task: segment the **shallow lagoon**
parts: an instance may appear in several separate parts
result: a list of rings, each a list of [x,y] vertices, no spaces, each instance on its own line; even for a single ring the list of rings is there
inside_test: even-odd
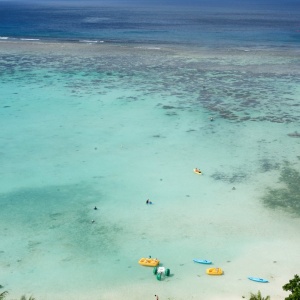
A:
[[[221,299],[239,299],[259,289],[273,299],[282,299],[285,294],[281,287],[299,271],[299,220],[296,207],[291,207],[292,201],[281,207],[264,205],[270,191],[288,186],[281,178],[289,170],[293,177],[299,169],[299,139],[296,133],[299,127],[299,72],[296,52],[257,50],[213,51],[199,48],[113,44],[18,42],[2,41],[1,46],[1,127],[1,204],[0,221],[3,232],[0,247],[0,283],[16,298],[25,293],[32,294],[38,299],[121,299],[151,299],[155,293],[166,299]],[[149,255],[159,258],[163,265],[171,269],[172,276],[162,282],[157,282],[151,270],[137,265],[138,258]],[[225,271],[225,276],[212,278],[205,275],[205,267],[191,262],[194,257],[209,259]],[[247,276],[265,277],[271,281],[268,285],[258,285],[247,280]],[[195,166],[204,171],[202,176],[195,175],[192,171]],[[144,205],[147,198],[155,203],[151,206]]]

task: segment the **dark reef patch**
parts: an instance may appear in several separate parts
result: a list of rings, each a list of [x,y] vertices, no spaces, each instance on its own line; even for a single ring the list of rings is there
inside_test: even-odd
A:
[[[300,132],[299,134],[296,130],[295,132],[287,134],[288,136],[296,138],[300,138]]]
[[[238,172],[230,174],[223,172],[216,172],[210,176],[215,180],[219,180],[230,183],[239,183],[245,181],[247,178],[247,174],[242,172]]]
[[[280,173],[279,182],[284,184],[285,187],[274,189],[269,188],[267,193],[262,199],[265,205],[270,208],[275,209],[282,209],[290,213],[300,217],[300,172],[293,168],[286,162]]]
[[[276,170],[280,168],[280,164],[278,163],[273,162],[269,159],[261,159],[260,161],[259,159],[260,167],[260,171],[264,173],[267,172],[271,171],[272,170]]]
[[[117,81],[118,85],[139,92],[141,96],[135,97],[123,95],[118,99],[125,102],[144,101],[146,96],[161,97],[161,103],[157,105],[165,111],[167,116],[176,116],[179,110],[194,112],[202,108],[206,109],[217,117],[233,122],[264,122],[285,123],[300,122],[299,114],[294,110],[300,106],[296,88],[299,84],[298,76],[291,75],[290,70],[294,65],[294,57],[287,61],[291,68],[282,68],[281,60],[275,61],[273,67],[275,72],[269,72],[269,64],[261,65],[258,71],[251,63],[244,65],[244,56],[239,59],[233,64],[224,58],[208,57],[193,58],[193,63],[188,59],[178,56],[174,56],[169,52],[160,52],[160,55],[149,55],[139,50],[130,49],[130,53],[122,50],[122,56],[119,51],[112,52],[110,48],[100,54],[96,52],[89,52],[90,55],[71,55],[64,50],[51,54],[47,51],[40,54],[25,54],[21,52],[17,54],[0,53],[0,75],[3,82],[34,84],[40,88],[56,84],[68,79],[66,88],[74,98],[81,97],[93,94],[106,95],[108,90],[114,90]],[[297,138],[300,134],[296,132],[288,135]]]
[[[165,137],[159,134],[155,134],[157,135],[154,135],[151,137],[156,138],[163,138]]]
[[[175,107],[173,106],[167,105],[163,105],[162,108],[165,109],[175,109]]]
[[[169,112],[164,115],[171,116],[175,116],[178,114],[175,112]]]

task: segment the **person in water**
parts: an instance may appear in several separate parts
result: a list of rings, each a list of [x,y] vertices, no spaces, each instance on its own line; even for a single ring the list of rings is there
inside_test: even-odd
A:
[[[201,174],[202,173],[201,170],[200,170],[197,168],[195,168],[195,172]]]
[[[146,204],[152,204],[152,202],[148,199],[147,198]]]

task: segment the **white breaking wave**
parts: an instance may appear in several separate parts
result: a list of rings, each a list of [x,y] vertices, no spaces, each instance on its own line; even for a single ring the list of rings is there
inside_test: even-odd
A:
[[[96,43],[99,41],[95,40],[81,40],[78,42],[85,43]]]
[[[154,50],[161,50],[161,48],[157,47],[133,47],[137,49]]]
[[[85,23],[99,23],[105,21],[109,21],[110,19],[111,18],[103,17],[87,17],[83,19],[82,22]]]
[[[22,41],[38,41],[41,39],[27,38],[21,38]]]

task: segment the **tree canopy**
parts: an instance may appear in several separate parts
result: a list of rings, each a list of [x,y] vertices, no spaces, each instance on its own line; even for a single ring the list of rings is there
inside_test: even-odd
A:
[[[283,286],[283,290],[288,291],[292,292],[291,293],[287,298],[286,296],[285,300],[299,300],[300,298],[300,279],[299,275],[295,274],[293,279],[289,280],[289,283],[288,283]]]

